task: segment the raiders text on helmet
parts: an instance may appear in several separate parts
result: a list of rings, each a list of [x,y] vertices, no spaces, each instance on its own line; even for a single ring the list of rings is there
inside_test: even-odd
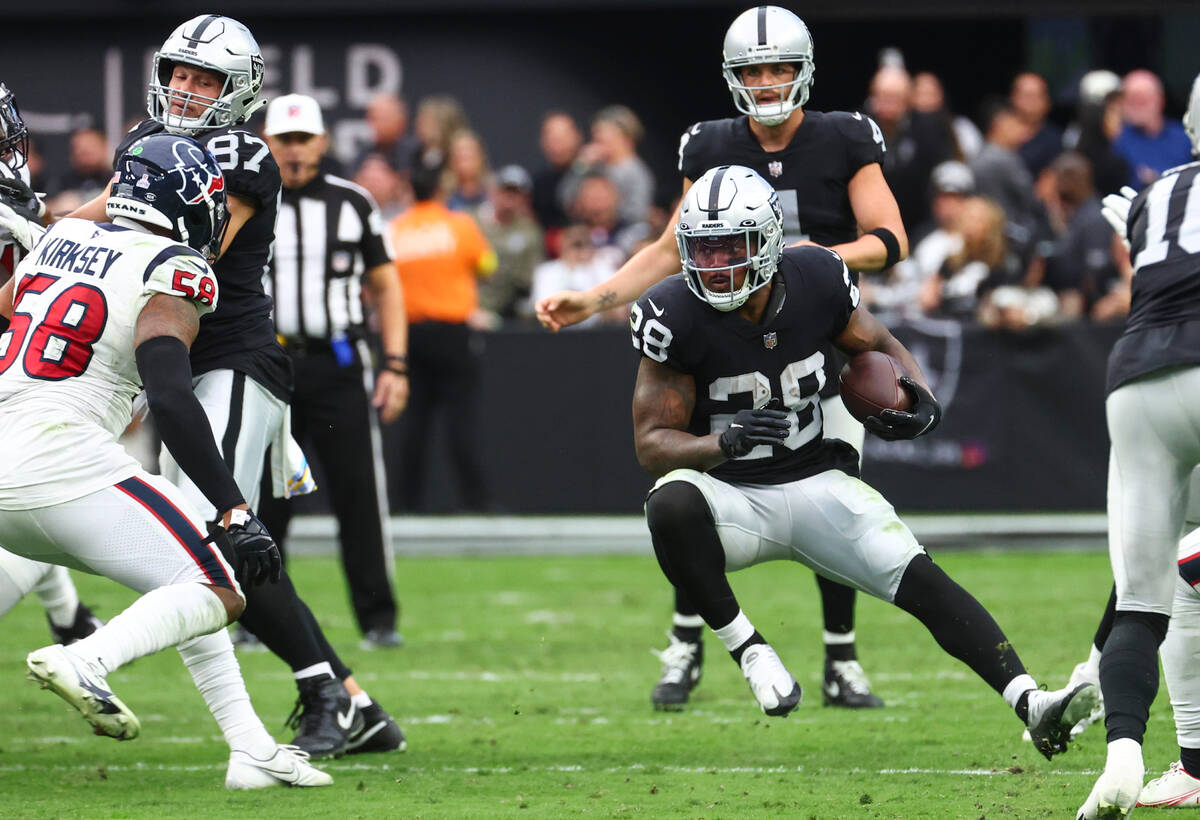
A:
[[[807,102],[814,71],[812,38],[804,22],[792,12],[778,6],[761,6],[745,11],[735,19],[726,33],[723,52],[723,73],[737,109],[765,125],[772,126],[782,124],[793,111]],[[761,86],[757,88],[776,88],[781,96],[778,102],[757,104],[753,95],[754,89],[743,82],[740,71],[743,67],[772,63],[792,63],[797,73],[791,82],[776,86]]]
[[[267,101],[259,99],[264,79],[264,65],[258,44],[248,28],[231,18],[210,14],[195,17],[176,28],[154,55],[151,82],[148,88],[147,103],[150,116],[172,133],[192,135],[225,126],[243,123]],[[169,86],[173,69],[177,62],[206,69],[225,77],[222,89],[216,98],[172,90]],[[204,112],[198,117],[185,117],[188,102],[206,105]],[[172,102],[183,106],[179,113],[172,113]]]
[[[743,305],[752,293],[768,284],[778,267],[783,245],[783,216],[776,192],[760,175],[750,168],[735,165],[718,167],[705,172],[689,189],[683,200],[675,233],[687,283],[694,294],[720,311],[731,311]],[[727,285],[718,289],[709,289],[702,274],[726,273]],[[710,265],[714,249],[728,253],[727,264]],[[736,280],[744,268],[745,276],[739,287]]]

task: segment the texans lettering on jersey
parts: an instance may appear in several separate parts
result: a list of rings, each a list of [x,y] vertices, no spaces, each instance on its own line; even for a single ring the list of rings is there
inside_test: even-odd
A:
[[[784,213],[785,244],[807,239],[826,246],[852,241],[858,238],[857,224],[848,196],[848,182],[865,165],[882,162],[885,147],[882,133],[870,117],[857,113],[807,111],[790,144],[780,151],[769,152],[763,149],[751,131],[747,116],[696,123],[682,134],[679,151],[679,169],[688,180],[696,180],[708,169],[722,165],[737,164],[754,169],[777,190]]]
[[[276,342],[272,313],[273,303],[262,286],[272,252],[281,186],[279,169],[265,142],[242,127],[222,127],[197,136],[222,167],[227,192],[246,199],[256,208],[255,213],[241,228],[214,266],[222,291],[221,307],[203,323],[191,351],[192,371],[197,374],[229,367],[247,373],[285,401],[289,397],[291,381],[290,362]],[[114,160],[139,139],[164,130],[161,124],[147,119],[131,129],[117,149]]]
[[[715,477],[729,482],[774,484],[790,482],[834,468],[857,476],[857,453],[843,441],[823,439],[819,394],[825,382],[825,349],[845,328],[859,301],[858,291],[839,255],[822,248],[806,246],[785,249],[771,287],[784,289],[782,305],[759,325],[734,312],[720,312],[696,296],[681,273],[652,286],[631,308],[632,345],[646,357],[694,378],[696,398],[687,431],[698,436],[723,432],[738,410],[763,407],[776,397],[790,413],[791,433],[783,446],[760,445],[745,456],[725,462],[709,471]]]
[[[64,219],[54,224],[17,269],[12,323],[0,337],[0,509],[29,509],[75,499],[132,476],[140,467],[116,441],[130,421],[132,400],[142,388],[133,350],[138,316],[153,294],[164,293],[190,300],[201,317],[215,309],[218,299],[217,277],[202,256],[191,248],[163,237],[133,229],[76,219]]]
[[[1168,171],[1139,194],[1132,204],[1127,225],[1131,261],[1134,267],[1130,311],[1122,337],[1117,341],[1109,358],[1107,388],[1109,392],[1134,379],[1168,367],[1200,364],[1200,162],[1194,162]]]

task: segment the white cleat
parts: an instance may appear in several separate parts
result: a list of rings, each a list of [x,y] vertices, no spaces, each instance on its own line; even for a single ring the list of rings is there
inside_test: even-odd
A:
[[[1104,704],[1099,679],[1088,674],[1088,664],[1084,662],[1076,665],[1068,681],[1067,688],[1071,689],[1080,684],[1086,683],[1092,685],[1095,689],[1097,699],[1095,704],[1087,716],[1077,722],[1070,731],[1071,738],[1075,738],[1093,724],[1104,720],[1105,712]]]
[[[27,657],[28,678],[37,683],[44,689],[49,689],[75,708],[93,728],[95,734],[131,741],[140,733],[140,723],[136,715],[110,690],[103,673],[90,663],[57,643],[32,652]]]
[[[1136,805],[1148,807],[1200,807],[1200,779],[1195,778],[1185,770],[1180,762],[1176,760],[1164,774],[1148,783],[1142,789]]]
[[[766,644],[755,644],[746,649],[742,655],[740,665],[744,675],[763,712],[770,716],[785,716],[800,704],[802,697],[801,687],[786,668],[773,648]]]
[[[1085,682],[1076,686],[1053,691],[1031,690],[1028,696],[1027,726],[1034,746],[1048,761],[1055,755],[1066,751],[1072,737],[1071,729],[1092,711],[1098,698],[1097,688]]]
[[[267,788],[277,786],[315,787],[332,785],[332,776],[310,765],[307,753],[295,746],[279,744],[272,756],[264,760],[257,759],[245,751],[235,750],[231,753],[225,781],[226,789],[243,790]]]

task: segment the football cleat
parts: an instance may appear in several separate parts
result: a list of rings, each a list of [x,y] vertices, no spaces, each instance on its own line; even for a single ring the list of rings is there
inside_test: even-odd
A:
[[[341,756],[345,751],[348,739],[354,731],[362,726],[363,718],[341,681],[334,677],[317,676],[298,680],[299,697],[286,725],[298,732],[291,743],[315,759]]]
[[[822,691],[824,705],[848,708],[883,708],[884,702],[870,691],[870,684],[858,660],[838,661],[826,658]]]
[[[346,746],[346,754],[397,751],[404,752],[407,748],[407,741],[403,731],[378,703],[373,702],[359,712],[363,719],[361,725],[349,735]]]
[[[1200,806],[1200,779],[1194,777],[1185,770],[1181,762],[1175,761],[1164,774],[1148,783],[1142,788],[1136,805],[1147,807],[1193,807]]]
[[[81,603],[77,606],[72,624],[65,627],[58,627],[47,617],[48,624],[56,643],[66,646],[71,644],[88,636],[105,624],[85,605]]]
[[[1143,770],[1135,766],[1112,771],[1106,766],[1085,802],[1080,808],[1077,814],[1077,820],[1117,820],[1128,816],[1138,803],[1138,796],[1142,790]]]
[[[763,712],[770,716],[785,716],[800,704],[802,697],[801,687],[786,668],[773,648],[767,644],[756,644],[746,648],[741,657],[740,665],[744,675]]]
[[[381,649],[392,649],[402,647],[404,643],[404,639],[401,633],[394,629],[384,628],[374,628],[367,631],[360,643],[360,648],[366,651]]]
[[[231,630],[230,637],[236,650],[246,652],[266,652],[268,649],[257,636],[248,630],[240,624],[236,624]]]
[[[49,689],[76,708],[97,734],[123,740],[133,740],[140,733],[140,722],[134,713],[110,690],[103,674],[86,660],[73,654],[60,645],[53,645],[31,652],[26,659],[29,679],[37,683],[44,689]]]
[[[668,632],[669,646],[663,651],[650,650],[663,664],[661,675],[652,692],[651,699],[655,710],[678,711],[683,709],[688,702],[691,690],[697,686],[702,676],[703,656],[703,645],[700,641],[692,642],[681,640],[672,633]]]
[[[1068,681],[1067,687],[1071,688],[1084,683],[1090,684],[1095,688],[1096,702],[1091,711],[1073,726],[1071,732],[1071,737],[1075,738],[1093,724],[1098,722],[1102,723],[1105,715],[1103,696],[1098,677],[1093,677],[1088,674],[1088,664],[1084,662],[1075,666]]]
[[[1036,749],[1049,760],[1056,754],[1066,751],[1067,745],[1071,738],[1071,729],[1094,709],[1098,698],[1098,689],[1087,682],[1074,686],[1054,691],[1030,690],[1027,702],[1027,726]]]
[[[277,786],[315,787],[332,785],[333,777],[309,764],[309,755],[295,746],[279,744],[270,758],[263,760],[253,757],[249,752],[237,750],[231,752],[225,780],[226,789],[243,790],[267,788]]]

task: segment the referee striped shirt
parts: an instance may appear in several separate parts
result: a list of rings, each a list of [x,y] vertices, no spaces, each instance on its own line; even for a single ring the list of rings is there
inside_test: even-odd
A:
[[[363,188],[335,175],[322,174],[300,189],[283,188],[275,236],[274,252],[269,268],[269,289],[274,299],[276,330],[285,337],[323,339],[361,335],[363,328],[362,278],[365,271],[392,260],[382,218],[374,201]]]

